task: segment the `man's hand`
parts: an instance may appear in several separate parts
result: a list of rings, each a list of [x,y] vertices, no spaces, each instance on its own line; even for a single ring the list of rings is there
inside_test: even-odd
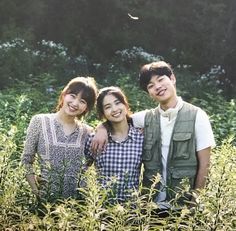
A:
[[[101,124],[96,128],[96,132],[94,138],[92,139],[91,146],[91,152],[94,154],[100,154],[104,149],[105,151],[106,146],[108,142],[108,134],[107,129],[103,126],[105,125]]]

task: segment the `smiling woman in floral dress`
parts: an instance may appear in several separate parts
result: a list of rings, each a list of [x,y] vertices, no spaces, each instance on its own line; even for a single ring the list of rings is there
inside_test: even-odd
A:
[[[49,200],[72,197],[76,196],[76,191],[81,170],[83,166],[84,158],[84,149],[85,141],[88,135],[92,130],[89,126],[82,122],[81,119],[84,115],[92,109],[96,100],[97,90],[94,79],[89,77],[76,77],[69,82],[62,91],[59,97],[56,113],[44,114],[39,114],[32,117],[28,129],[22,158],[22,162],[26,170],[26,178],[33,192],[37,197]],[[36,180],[39,178],[35,175],[34,162],[36,157],[38,158],[40,169],[40,181]]]

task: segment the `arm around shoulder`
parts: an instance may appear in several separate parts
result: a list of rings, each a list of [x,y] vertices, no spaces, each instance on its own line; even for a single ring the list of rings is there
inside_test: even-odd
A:
[[[91,145],[91,150],[94,154],[99,153],[103,150],[104,150],[108,142],[108,133],[107,129],[104,125],[104,123],[102,123],[97,126],[94,137],[92,138]]]
[[[147,110],[142,111],[138,112],[137,112],[131,115],[133,122],[134,127],[140,128],[144,128],[145,117],[147,112]]]

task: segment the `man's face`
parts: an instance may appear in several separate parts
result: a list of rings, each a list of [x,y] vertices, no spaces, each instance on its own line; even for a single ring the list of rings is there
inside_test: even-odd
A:
[[[176,90],[175,86],[176,80],[174,75],[173,74],[169,77],[165,75],[160,76],[156,75],[153,75],[150,80],[147,86],[147,90],[151,98],[158,102],[162,105],[170,104],[173,103],[171,102],[176,100]]]

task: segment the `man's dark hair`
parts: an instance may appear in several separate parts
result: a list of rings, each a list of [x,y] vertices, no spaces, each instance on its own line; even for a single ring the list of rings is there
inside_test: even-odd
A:
[[[143,65],[140,70],[139,77],[139,84],[142,90],[146,91],[147,93],[147,86],[150,81],[150,80],[154,75],[161,76],[165,75],[169,77],[170,79],[170,77],[173,73],[171,66],[163,61],[160,61],[156,62],[151,62],[153,63]]]

